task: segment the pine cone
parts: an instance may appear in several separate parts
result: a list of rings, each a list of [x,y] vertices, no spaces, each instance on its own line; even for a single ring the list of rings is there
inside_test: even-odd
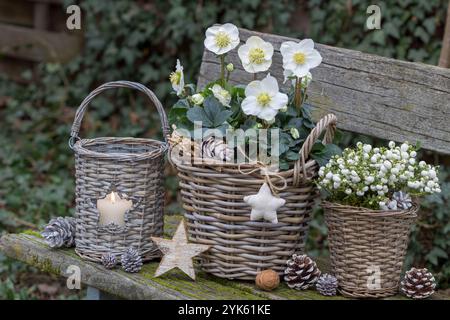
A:
[[[216,138],[212,136],[208,138],[201,143],[201,148],[203,156],[204,157],[222,161],[231,161],[232,155],[232,150],[224,143],[222,139]]]
[[[132,273],[136,273],[140,271],[143,265],[142,258],[137,250],[131,247],[129,248],[128,248],[126,252],[122,254],[121,259],[122,268],[127,272]]]
[[[401,290],[407,297],[415,299],[423,299],[428,297],[432,295],[436,286],[435,278],[426,268],[420,269],[413,268],[407,271],[403,280],[401,283],[400,288]]]
[[[285,275],[284,279],[289,287],[298,290],[303,290],[308,288],[314,284],[318,279],[321,273],[316,264],[313,260],[306,255],[301,255],[293,254],[292,258],[287,261],[287,267],[285,270]]]
[[[316,288],[320,294],[327,296],[332,296],[336,295],[336,291],[338,285],[336,277],[333,276],[329,274],[324,274],[319,277],[319,278],[316,284]]]
[[[194,156],[199,156],[200,152],[198,144],[193,141],[189,138],[182,135],[178,130],[174,124],[172,126],[174,130],[169,138],[169,142],[172,147],[177,149],[173,149],[179,153],[178,156],[182,157],[187,160],[190,160]]]
[[[116,255],[109,253],[105,253],[107,254],[103,254],[101,258],[103,266],[108,269],[113,269],[117,264],[117,260]]]
[[[63,246],[68,247],[74,246],[75,242],[76,220],[72,217],[58,217],[50,220],[48,224],[44,228],[41,234],[44,238],[46,243],[52,248],[58,248]]]
[[[394,192],[392,199],[396,201],[396,204],[397,208],[401,210],[401,209],[405,210],[411,208],[412,206],[412,200],[409,194],[405,192],[401,191],[397,191],[399,192]]]

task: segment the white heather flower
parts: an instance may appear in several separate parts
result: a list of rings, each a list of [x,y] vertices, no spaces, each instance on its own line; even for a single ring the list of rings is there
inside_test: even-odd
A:
[[[414,165],[416,161],[415,160],[414,158],[410,158],[409,160],[409,164]]]
[[[425,161],[420,161],[419,163],[419,167],[423,168],[423,167],[427,166],[426,165]]]
[[[280,51],[282,55],[283,61],[283,68],[286,70],[290,70],[294,76],[299,77],[305,77],[310,70],[311,69],[316,67],[321,64],[322,58],[319,52],[314,48],[314,44],[313,40],[309,39],[304,39],[298,43],[291,41],[284,42],[281,44]]]
[[[388,145],[390,149],[396,148],[395,147],[395,142],[394,141],[390,141]]]
[[[380,203],[379,201],[379,208],[382,210],[388,210],[388,207],[387,207],[385,202],[381,201]]]
[[[253,81],[248,84],[245,90],[246,97],[242,102],[241,107],[244,113],[248,115],[254,115],[261,119],[268,121],[273,120],[280,109],[287,105],[288,97],[286,94],[279,92],[278,84],[276,79],[268,74],[265,78],[260,81],[258,80]]]
[[[191,99],[194,104],[196,105],[200,105],[204,102],[204,98],[202,94],[198,93],[193,95],[192,95]]]
[[[183,66],[181,66],[180,61],[181,60],[177,59],[176,68],[176,70],[170,74],[169,78],[173,89],[179,97],[183,92],[184,88],[185,85],[184,78]]]
[[[352,193],[352,190],[350,189],[346,189],[345,192],[348,196],[349,195]]]
[[[402,151],[401,154],[401,158],[406,160],[409,159],[409,153],[404,151]]]
[[[205,35],[204,46],[210,51],[218,55],[224,54],[237,47],[240,41],[238,28],[234,25],[230,23],[225,23],[227,24],[212,26],[206,30]]]
[[[246,72],[252,73],[263,72],[268,70],[272,63],[272,58],[274,50],[272,44],[263,40],[257,36],[252,36],[247,39],[245,44],[239,47],[238,52],[239,57],[244,68]]]
[[[436,178],[436,171],[433,169],[431,169],[428,173],[428,177],[432,179]]]
[[[332,179],[333,177],[333,173],[329,172],[326,174],[326,178],[328,179]]]
[[[373,151],[376,155],[377,154],[380,152],[380,149],[378,148],[374,148]]]
[[[366,184],[370,184],[374,182],[374,180],[375,180],[373,176],[369,176],[365,178],[365,180]]]
[[[367,144],[366,143],[363,147],[363,151],[366,153],[368,153],[372,150],[372,146]]]
[[[364,196],[364,193],[366,192],[358,190],[356,193],[357,196]]]
[[[402,152],[407,152],[409,148],[409,145],[407,143],[403,143],[400,148]]]
[[[214,84],[212,88],[210,88],[215,98],[217,98],[221,104],[225,106],[230,107],[231,98],[231,94],[226,90],[223,88],[218,84]]]
[[[411,151],[410,153],[410,157],[415,158],[417,155],[416,151]]]

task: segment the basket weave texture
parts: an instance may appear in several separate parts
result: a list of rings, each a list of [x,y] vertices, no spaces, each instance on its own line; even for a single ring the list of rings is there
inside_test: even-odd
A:
[[[338,279],[339,291],[345,296],[357,298],[377,298],[395,295],[398,291],[401,273],[408,244],[410,230],[416,219],[418,207],[414,205],[407,210],[383,211],[342,205],[328,202],[324,202],[325,220],[328,230],[328,236],[331,264],[331,272]]]
[[[88,95],[77,110],[69,144],[75,152],[76,184],[76,252],[82,257],[89,260],[100,262],[102,255],[107,253],[114,254],[119,260],[122,253],[129,247],[133,247],[139,251],[145,261],[160,256],[160,253],[151,240],[150,236],[161,236],[163,232],[164,189],[163,184],[164,160],[165,153],[168,149],[168,143],[150,139],[132,138],[118,138],[106,137],[91,139],[82,139],[78,138],[81,122],[88,104],[97,95],[106,90],[114,88],[132,88],[144,93],[153,103],[157,109],[161,120],[164,135],[166,138],[169,130],[165,112],[160,102],[150,90],[141,84],[125,81],[119,81],[103,84]],[[132,208],[125,212],[125,227],[114,225],[100,226],[99,221],[99,212],[97,208],[97,199],[102,199],[113,190],[122,198],[133,202]]]
[[[300,158],[292,170],[278,172],[287,182],[287,187],[277,195],[286,200],[286,204],[277,210],[278,224],[262,221],[250,221],[251,208],[242,200],[245,196],[257,194],[266,177],[252,164],[239,165],[230,163],[222,164],[200,163],[180,160],[171,152],[173,148],[169,151],[169,158],[178,171],[182,204],[187,224],[190,241],[210,245],[211,249],[200,256],[202,270],[223,278],[246,280],[254,280],[259,271],[270,268],[282,275],[287,261],[293,253],[303,253],[313,204],[318,193],[311,179],[317,175],[318,166],[314,160],[309,160],[309,154],[316,141],[324,131],[324,143],[330,143],[334,135],[336,123],[336,116],[329,114],[319,121],[304,143],[300,152]],[[243,174],[241,170],[254,171],[250,174]],[[273,182],[278,183],[275,176]]]

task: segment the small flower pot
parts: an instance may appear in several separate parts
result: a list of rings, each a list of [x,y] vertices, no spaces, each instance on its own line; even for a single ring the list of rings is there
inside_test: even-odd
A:
[[[339,290],[344,296],[356,298],[378,298],[395,295],[398,291],[401,273],[408,244],[410,231],[417,217],[418,206],[415,204],[407,210],[386,211],[341,205],[336,203],[324,202],[325,221],[328,229],[328,234],[332,274],[338,279]]]

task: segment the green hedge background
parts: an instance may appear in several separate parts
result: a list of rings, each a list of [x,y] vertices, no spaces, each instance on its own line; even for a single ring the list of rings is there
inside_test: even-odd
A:
[[[214,23],[231,22],[241,27],[301,38],[308,36],[318,42],[410,61],[437,64],[441,47],[447,0],[399,1],[378,1],[382,14],[382,30],[370,31],[365,29],[366,9],[372,2],[367,0],[339,1],[282,1],[278,0],[204,1],[159,0],[150,2],[125,0],[109,1],[84,0],[80,4],[83,10],[82,26],[84,30],[85,46],[81,54],[68,64],[42,63],[33,71],[29,70],[22,74],[23,84],[16,83],[0,74],[0,229],[3,234],[41,226],[53,216],[74,214],[73,155],[67,144],[71,125],[77,105],[96,86],[106,81],[125,79],[143,83],[153,89],[167,108],[173,103],[168,76],[174,67],[176,58],[180,58],[185,68],[187,78],[194,82],[200,65],[205,29]],[[441,289],[447,288],[450,276],[449,249],[450,214],[449,209],[450,196],[449,169],[444,167],[442,171],[442,194],[426,198],[422,204],[422,216],[414,230],[408,254],[407,265],[426,266],[435,273]],[[124,90],[112,95],[103,95],[93,102],[84,121],[81,137],[106,135],[127,136],[157,136],[159,124],[156,113],[143,98]],[[40,284],[49,285],[53,280],[22,264],[6,258],[0,254],[0,299],[67,298],[79,298],[80,294],[64,291],[61,286],[49,293]],[[317,211],[313,222],[308,244],[310,255],[326,254],[326,233],[321,212]],[[176,201],[177,180],[168,168],[167,189],[167,213],[179,212],[179,205]],[[341,144],[345,146],[359,140],[380,142],[371,138],[346,134]]]

